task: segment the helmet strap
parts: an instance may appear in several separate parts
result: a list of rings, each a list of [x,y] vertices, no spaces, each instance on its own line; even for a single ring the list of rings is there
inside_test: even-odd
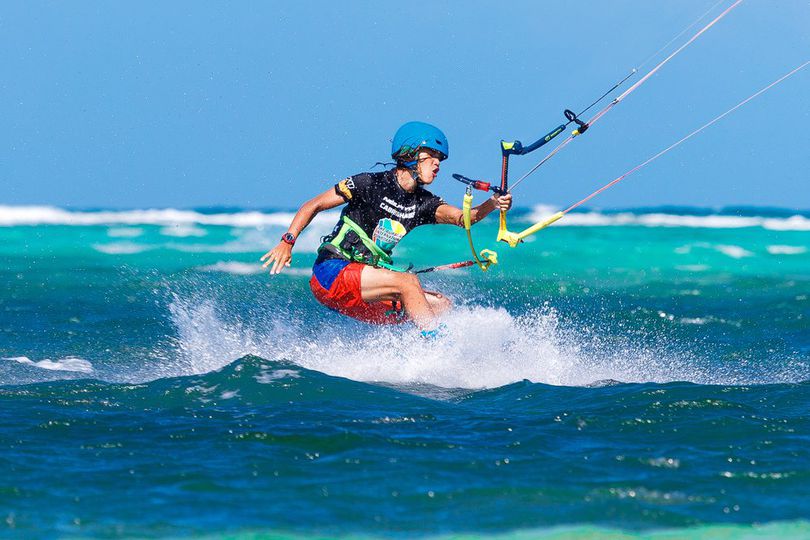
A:
[[[415,159],[407,161],[402,160],[398,160],[397,165],[409,170],[414,181],[419,185],[424,185],[424,183],[421,179],[418,170],[419,158],[418,160],[419,151],[418,147],[414,152]]]

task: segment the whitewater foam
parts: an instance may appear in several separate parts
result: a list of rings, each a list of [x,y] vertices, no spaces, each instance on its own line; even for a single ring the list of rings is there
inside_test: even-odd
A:
[[[269,226],[287,227],[295,214],[288,212],[275,212],[267,213],[256,211],[246,211],[227,213],[206,214],[190,210],[181,210],[172,208],[160,209],[142,209],[119,211],[73,211],[47,206],[12,206],[0,205],[0,226],[39,225],[62,225],[81,226],[123,224],[130,225],[159,225],[163,226],[194,225],[218,225],[249,228]],[[338,212],[322,212],[314,220],[323,220],[333,223],[337,220]]]
[[[207,272],[219,272],[237,275],[250,275],[263,273],[264,270],[260,263],[248,263],[233,261],[220,261],[214,264],[198,267],[197,270]]]
[[[691,215],[671,214],[659,212],[653,213],[638,213],[629,211],[616,213],[585,212],[567,214],[564,219],[556,222],[554,226],[615,226],[676,227],[724,229],[759,227],[772,230],[789,231],[810,231],[810,219],[801,215],[797,215],[785,218],[772,218],[760,216],[702,215]],[[547,218],[554,214],[558,209],[546,206],[535,207],[524,219],[514,218],[518,221],[526,221],[537,222]]]
[[[676,270],[690,272],[704,272],[710,269],[710,266],[703,264],[695,264],[693,265],[680,265],[675,267]]]
[[[448,336],[433,342],[422,340],[412,325],[381,327],[347,324],[318,324],[313,326],[282,314],[268,314],[269,319],[248,326],[209,300],[196,302],[176,297],[170,307],[173,322],[178,332],[177,357],[183,374],[200,374],[219,369],[245,355],[288,361],[308,369],[365,382],[378,382],[405,386],[423,384],[446,388],[494,388],[522,380],[558,385],[584,386],[598,380],[616,380],[624,382],[667,382],[685,380],[702,383],[736,382],[734,375],[701,368],[689,354],[680,356],[663,347],[656,350],[634,345],[621,337],[603,335],[594,328],[565,328],[555,310],[548,306],[515,317],[503,309],[479,307],[457,307],[445,321]]]
[[[748,257],[754,256],[754,253],[743,248],[739,246],[733,245],[717,245],[713,247],[719,252],[732,258],[738,259]]]
[[[192,226],[229,226],[241,228],[288,227],[294,215],[290,212],[235,211],[208,214],[195,211],[170,208],[160,209],[142,209],[115,211],[71,211],[51,206],[10,206],[0,205],[0,226],[64,225],[79,226],[106,225],[156,225],[165,227],[161,234],[172,236],[197,236],[200,232]],[[624,212],[572,212],[554,226],[624,226],[714,228],[719,229],[754,227],[783,231],[810,231],[810,219],[804,215],[795,215],[787,217],[772,217],[752,215],[742,216],[714,214],[704,215],[690,215],[628,210]],[[516,215],[513,219],[517,222],[535,222],[548,217],[560,209],[547,205],[537,205],[525,216]],[[318,214],[312,222],[334,225],[340,215],[335,210]],[[173,227],[178,234],[173,234],[169,227]]]
[[[184,243],[170,242],[162,246],[166,249],[188,253],[249,253],[253,254],[266,252],[277,245],[281,239],[278,231],[271,232],[260,229],[233,229],[234,240],[220,244],[192,243]],[[295,254],[306,253],[315,253],[321,244],[321,237],[331,230],[333,224],[325,221],[320,221],[309,226],[296,241]]]
[[[134,227],[113,227],[107,230],[107,235],[112,238],[132,238],[140,236],[145,232],[142,228]]]
[[[129,254],[137,254],[154,248],[152,246],[148,246],[136,244],[132,242],[116,242],[118,243],[100,244],[94,244],[90,247],[99,252],[112,255]]]
[[[239,357],[249,354],[261,356],[260,341],[251,329],[239,322],[226,323],[218,312],[214,303],[210,301],[203,301],[199,303],[189,303],[176,296],[169,307],[173,322],[178,332],[175,348],[174,366],[162,365],[160,376],[202,374],[220,369]]]
[[[205,230],[195,226],[187,224],[174,224],[174,225],[161,228],[159,232],[161,235],[173,237],[202,237],[208,235]]]
[[[766,248],[769,253],[775,255],[794,255],[803,254],[807,252],[807,248],[802,246],[780,245],[770,245]]]
[[[754,257],[754,253],[740,246],[724,244],[713,244],[705,242],[699,242],[675,248],[674,252],[678,254],[683,255],[691,253],[693,249],[697,248],[702,249],[710,249],[718,252],[735,259],[739,259],[749,257]],[[687,266],[682,266],[678,268],[687,268]]]
[[[12,361],[28,365],[42,369],[54,371],[65,371],[87,373],[91,373],[94,371],[91,363],[84,359],[76,357],[67,357],[54,361],[50,359],[45,359],[38,361],[34,361],[23,355],[18,357],[4,357],[3,360]]]

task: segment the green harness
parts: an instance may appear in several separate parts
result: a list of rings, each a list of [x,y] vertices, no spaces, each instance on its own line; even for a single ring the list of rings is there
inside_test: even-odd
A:
[[[378,246],[359,226],[345,215],[341,217],[342,224],[338,232],[332,240],[324,243],[319,247],[319,251],[324,249],[339,255],[349,261],[357,262],[398,272],[406,272],[407,270],[393,265],[393,260],[389,254]],[[366,249],[360,249],[359,244]]]

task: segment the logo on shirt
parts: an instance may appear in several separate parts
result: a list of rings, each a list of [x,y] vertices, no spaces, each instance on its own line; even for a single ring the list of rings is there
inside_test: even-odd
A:
[[[390,253],[401,239],[407,234],[407,230],[401,222],[387,218],[382,218],[378,223],[373,232],[372,239],[377,246],[388,253]]]
[[[347,178],[338,183],[338,189],[344,196],[348,200],[352,199],[352,190],[355,189],[355,184],[351,178]]]
[[[401,219],[413,219],[416,214],[416,205],[404,206],[393,200],[388,197],[383,197],[383,201],[380,203],[379,207],[383,210]]]

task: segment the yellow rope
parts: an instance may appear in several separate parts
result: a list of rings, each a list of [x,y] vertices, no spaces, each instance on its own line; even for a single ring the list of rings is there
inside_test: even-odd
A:
[[[480,252],[480,257],[474,245],[471,232],[471,222],[472,194],[469,188],[465,194],[462,205],[464,226],[467,236],[470,248],[477,265],[484,271],[488,270],[490,266],[497,263],[497,253],[491,250],[485,249]]]

